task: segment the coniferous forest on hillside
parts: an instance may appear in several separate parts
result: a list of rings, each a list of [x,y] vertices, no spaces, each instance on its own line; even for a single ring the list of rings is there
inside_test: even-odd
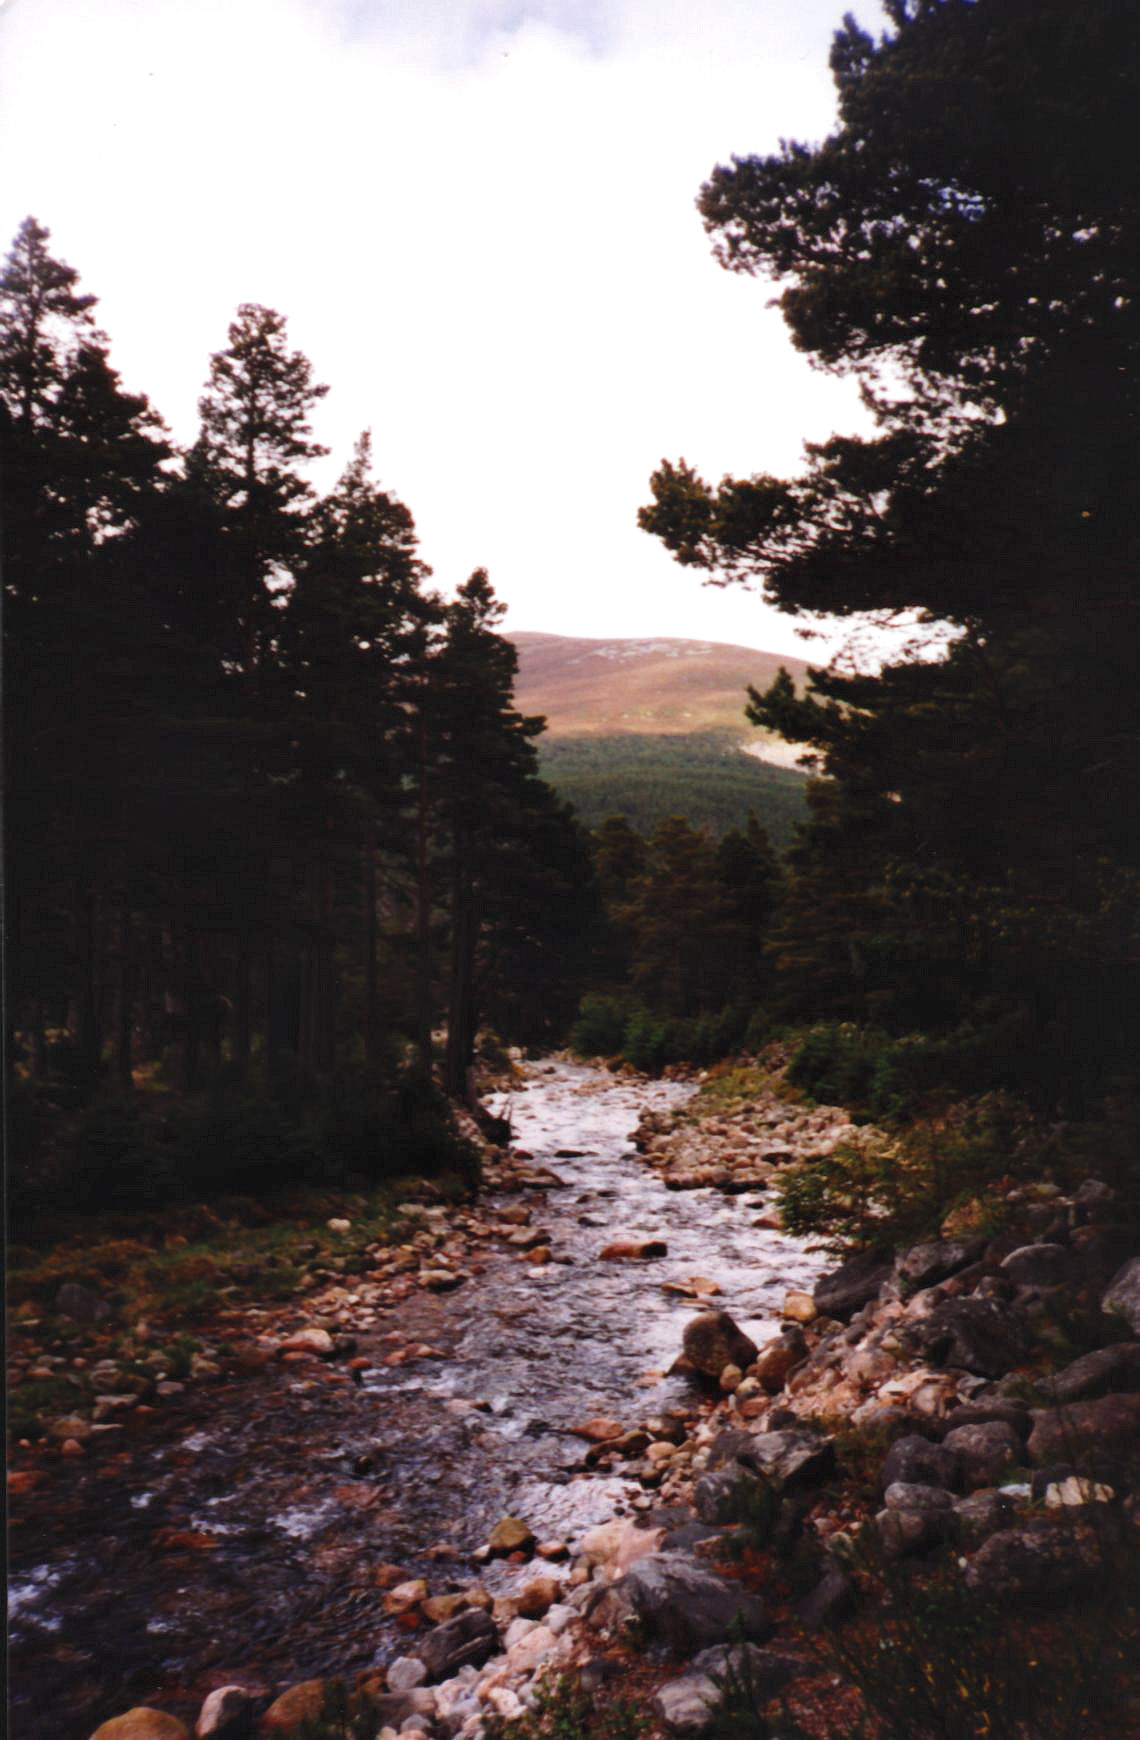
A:
[[[721,730],[551,736],[514,701],[518,663],[488,571],[434,578],[419,553],[413,511],[374,475],[367,431],[323,494],[313,416],[327,392],[275,309],[244,302],[204,368],[197,438],[180,448],[140,387],[120,380],[92,291],[30,216],[0,269],[0,461],[3,480],[6,1102],[14,1392],[9,1421],[21,1565],[17,1727],[24,1739],[183,1740],[199,1736],[451,1740],[1117,1740],[1140,1712],[1140,1469],[1140,34],[1134,0],[884,0],[881,36],[846,17],[832,39],[839,119],[829,137],[714,167],[697,200],[716,264],[774,294],[795,348],[860,387],[869,432],[809,442],[798,474],[705,478],[696,463],[664,457],[631,514],[700,583],[749,586],[805,625],[845,618],[886,662],[836,661],[741,694],[742,716],[804,752],[806,774],[744,761]]]

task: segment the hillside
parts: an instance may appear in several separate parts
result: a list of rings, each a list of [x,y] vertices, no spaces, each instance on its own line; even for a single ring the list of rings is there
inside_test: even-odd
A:
[[[743,718],[747,687],[767,688],[783,665],[800,685],[808,668],[804,660],[728,644],[673,638],[631,639],[597,639],[524,632],[510,636],[520,657],[514,698],[521,712],[545,714],[551,737],[635,732],[645,734],[689,733],[731,727],[744,740],[760,736]]]
[[[786,767],[787,746],[753,729],[744,717],[747,686],[769,685],[782,665],[801,683],[807,668],[804,661],[727,644],[666,638],[604,640],[521,632],[512,637],[521,661],[514,697],[521,712],[546,716],[548,728],[538,744],[543,775],[576,810],[584,825],[595,826],[608,815],[623,814],[639,829],[649,830],[666,815],[680,813],[720,834],[741,825],[754,811],[776,845],[787,845],[804,811],[804,776]]]

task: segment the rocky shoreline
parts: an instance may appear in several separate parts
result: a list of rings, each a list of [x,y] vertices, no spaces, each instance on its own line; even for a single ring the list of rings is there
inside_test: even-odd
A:
[[[481,1740],[489,1722],[526,1720],[554,1676],[569,1673],[602,1701],[630,1695],[657,1730],[695,1737],[713,1728],[726,1677],[745,1676],[757,1708],[777,1696],[836,1699],[826,1648],[827,1629],[870,1599],[860,1557],[872,1543],[878,1564],[949,1564],[968,1596],[1009,1607],[1079,1601],[1123,1554],[1136,1555],[1135,1450],[1140,1432],[1140,1268],[1109,1187],[1091,1178],[1069,1195],[1048,1181],[1019,1189],[1000,1234],[940,1237],[909,1249],[860,1251],[807,1290],[789,1291],[779,1332],[759,1347],[712,1300],[716,1286],[695,1276],[683,1289],[696,1307],[678,1346],[679,1366],[691,1376],[691,1405],[659,1414],[632,1402],[627,1418],[582,1420],[583,1467],[619,1469],[640,1486],[635,1515],[600,1524],[575,1541],[537,1540],[527,1517],[505,1517],[444,1593],[392,1566],[376,1570],[385,1611],[407,1631],[406,1646],[383,1670],[357,1676],[343,1694],[366,1704],[381,1740],[415,1729],[443,1740]],[[246,1348],[246,1358],[339,1369],[345,1382],[360,1365],[350,1331],[373,1309],[419,1291],[477,1290],[482,1252],[494,1245],[537,1267],[560,1261],[529,1210],[458,1209],[408,1203],[401,1242],[370,1254],[372,1269],[317,1275],[301,1321],[267,1324]],[[673,1189],[715,1188],[730,1197],[765,1189],[781,1167],[831,1150],[855,1132],[842,1110],[792,1106],[772,1092],[740,1106],[646,1114],[635,1137],[642,1159]],[[274,1696],[247,1681],[214,1688],[198,1715],[195,1736],[287,1735],[330,1708],[331,1682],[309,1679]],[[187,1727],[163,1711],[139,1708],[101,1725],[92,1740],[186,1740]],[[526,1156],[489,1150],[486,1181],[496,1193],[552,1189],[558,1181]],[[640,1265],[659,1253],[617,1240],[601,1257]],[[515,1568],[509,1587],[497,1595],[479,1580],[493,1560]],[[431,1358],[432,1346],[396,1337],[387,1361]],[[1085,1351],[1062,1359],[1058,1323],[1081,1343]],[[798,1587],[791,1588],[783,1568],[798,1554]],[[756,1224],[773,1227],[770,1204]]]

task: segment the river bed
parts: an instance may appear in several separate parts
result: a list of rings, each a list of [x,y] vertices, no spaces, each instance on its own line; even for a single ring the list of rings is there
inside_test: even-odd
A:
[[[206,1691],[233,1678],[274,1688],[320,1674],[351,1674],[399,1655],[408,1640],[385,1614],[375,1569],[395,1563],[442,1594],[478,1580],[495,1594],[522,1574],[502,1561],[476,1569],[469,1558],[502,1516],[524,1516],[540,1539],[559,1536],[571,1546],[593,1524],[627,1512],[644,1496],[635,1478],[582,1470],[584,1443],[568,1429],[597,1414],[629,1424],[693,1401],[687,1379],[666,1376],[696,1303],[662,1287],[701,1275],[722,1289],[717,1299],[758,1342],[775,1331],[786,1290],[812,1286],[827,1261],[781,1234],[755,1226],[762,1197],[727,1197],[712,1189],[672,1193],[634,1153],[630,1137],[643,1110],[671,1108],[693,1091],[688,1084],[629,1080],[561,1060],[535,1064],[509,1103],[514,1143],[559,1177],[558,1187],[524,1193],[535,1226],[548,1230],[555,1260],[536,1267],[503,1250],[488,1253],[485,1271],[446,1296],[417,1292],[357,1337],[362,1355],[383,1354],[386,1329],[409,1326],[441,1355],[394,1368],[376,1364],[357,1386],[324,1382],[295,1365],[192,1390],[177,1404],[130,1429],[117,1453],[74,1464],[30,1504],[11,1540],[12,1732],[20,1740],[85,1740],[99,1721],[136,1703],[156,1703],[192,1721]],[[610,1240],[664,1240],[668,1256],[638,1263],[598,1260]],[[174,1552],[161,1545],[171,1529],[199,1542]]]

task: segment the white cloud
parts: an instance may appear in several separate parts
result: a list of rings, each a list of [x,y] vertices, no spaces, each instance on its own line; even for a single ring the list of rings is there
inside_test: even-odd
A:
[[[825,52],[842,7],[821,1],[697,0],[511,4],[507,1],[203,0],[14,0],[0,15],[0,155],[8,167],[0,215],[8,234],[32,210],[101,300],[100,314],[128,384],[146,389],[183,439],[192,436],[199,385],[239,300],[265,301],[289,315],[291,336],[333,388],[320,413],[334,476],[360,427],[371,425],[379,475],[408,501],[441,585],[486,564],[515,626],[598,634],[684,634],[796,649],[790,627],[738,591],[706,592],[634,526],[655,463],[681,453],[710,473],[794,467],[801,441],[859,421],[854,392],[813,372],[792,350],[763,286],[716,269],[693,204],[715,161],[827,131],[833,113]]]

